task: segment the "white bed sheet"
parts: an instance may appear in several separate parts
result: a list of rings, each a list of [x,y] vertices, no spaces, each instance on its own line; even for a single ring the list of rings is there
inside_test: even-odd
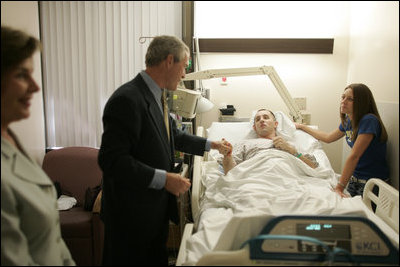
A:
[[[360,216],[366,216],[361,198],[342,198],[331,189],[336,184],[338,177],[332,169],[320,167],[313,169],[309,167],[300,160],[285,152],[277,150],[269,150],[241,163],[231,170],[227,175],[223,175],[219,169],[216,161],[204,162],[203,186],[207,188],[200,204],[200,218],[197,228],[197,232],[187,240],[187,260],[184,264],[191,265],[196,263],[203,254],[214,249],[221,250],[238,249],[241,244],[250,237],[256,236],[269,219],[279,215],[292,214],[338,215],[349,214]]]

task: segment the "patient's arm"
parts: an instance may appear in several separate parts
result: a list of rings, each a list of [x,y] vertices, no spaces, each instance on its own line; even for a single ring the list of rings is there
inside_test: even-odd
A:
[[[223,166],[225,174],[227,174],[232,168],[236,166],[236,163],[231,154],[227,155],[225,155],[222,162],[223,164]]]
[[[309,166],[314,169],[318,167],[319,165],[319,164],[314,156],[309,154],[304,154],[306,155],[302,155],[298,158],[301,160]]]
[[[227,141],[226,141],[223,137],[221,141],[212,141],[211,144],[211,149],[217,149],[221,154],[225,155],[232,152],[232,145]]]
[[[297,152],[296,148],[292,146],[281,136],[277,136],[273,138],[273,141],[274,147],[287,152],[297,157],[310,167],[314,169],[318,167],[320,163],[318,163],[313,155],[306,154],[304,155],[300,153]]]
[[[232,168],[236,166],[236,163],[232,156],[233,148],[231,144],[223,138],[221,142],[225,145],[223,146],[230,148],[227,150],[219,150],[220,154],[224,155],[224,157],[222,161],[222,164],[224,169],[224,173],[227,174]]]

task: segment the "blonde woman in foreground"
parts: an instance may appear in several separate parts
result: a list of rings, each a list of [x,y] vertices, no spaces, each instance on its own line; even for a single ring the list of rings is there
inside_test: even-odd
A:
[[[39,87],[32,76],[33,70],[33,55],[40,45],[37,39],[21,31],[1,26],[1,33],[1,265],[17,265],[21,266],[34,265],[76,265],[70,253],[61,236],[56,190],[52,182],[39,165],[28,155],[16,136],[9,127],[11,123],[28,118],[30,114],[30,107],[33,94],[39,91]]]

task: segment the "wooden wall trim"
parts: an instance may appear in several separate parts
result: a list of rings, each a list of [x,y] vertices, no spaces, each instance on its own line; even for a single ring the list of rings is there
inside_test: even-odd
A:
[[[232,39],[213,39],[199,38],[199,48],[201,53],[206,52],[218,52],[241,53],[313,53],[332,54],[333,50],[334,38],[314,39],[273,39],[269,38],[265,39],[242,39],[238,38]]]
[[[182,38],[183,42],[187,45],[190,51],[190,55],[191,63],[190,67],[187,71],[188,73],[193,72],[194,72],[194,67],[196,63],[196,59],[193,54],[194,51],[193,46],[194,21],[194,1],[182,1]],[[195,81],[184,81],[185,87],[188,89],[194,89],[195,87]]]

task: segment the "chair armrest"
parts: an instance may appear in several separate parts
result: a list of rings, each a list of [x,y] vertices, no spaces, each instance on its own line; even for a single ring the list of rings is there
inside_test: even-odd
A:
[[[102,264],[102,259],[104,240],[104,225],[100,217],[100,213],[93,213],[93,218],[92,216],[93,224],[93,265],[96,266],[101,266]]]
[[[100,213],[101,205],[102,189],[98,194],[94,203],[92,211],[94,213]]]

